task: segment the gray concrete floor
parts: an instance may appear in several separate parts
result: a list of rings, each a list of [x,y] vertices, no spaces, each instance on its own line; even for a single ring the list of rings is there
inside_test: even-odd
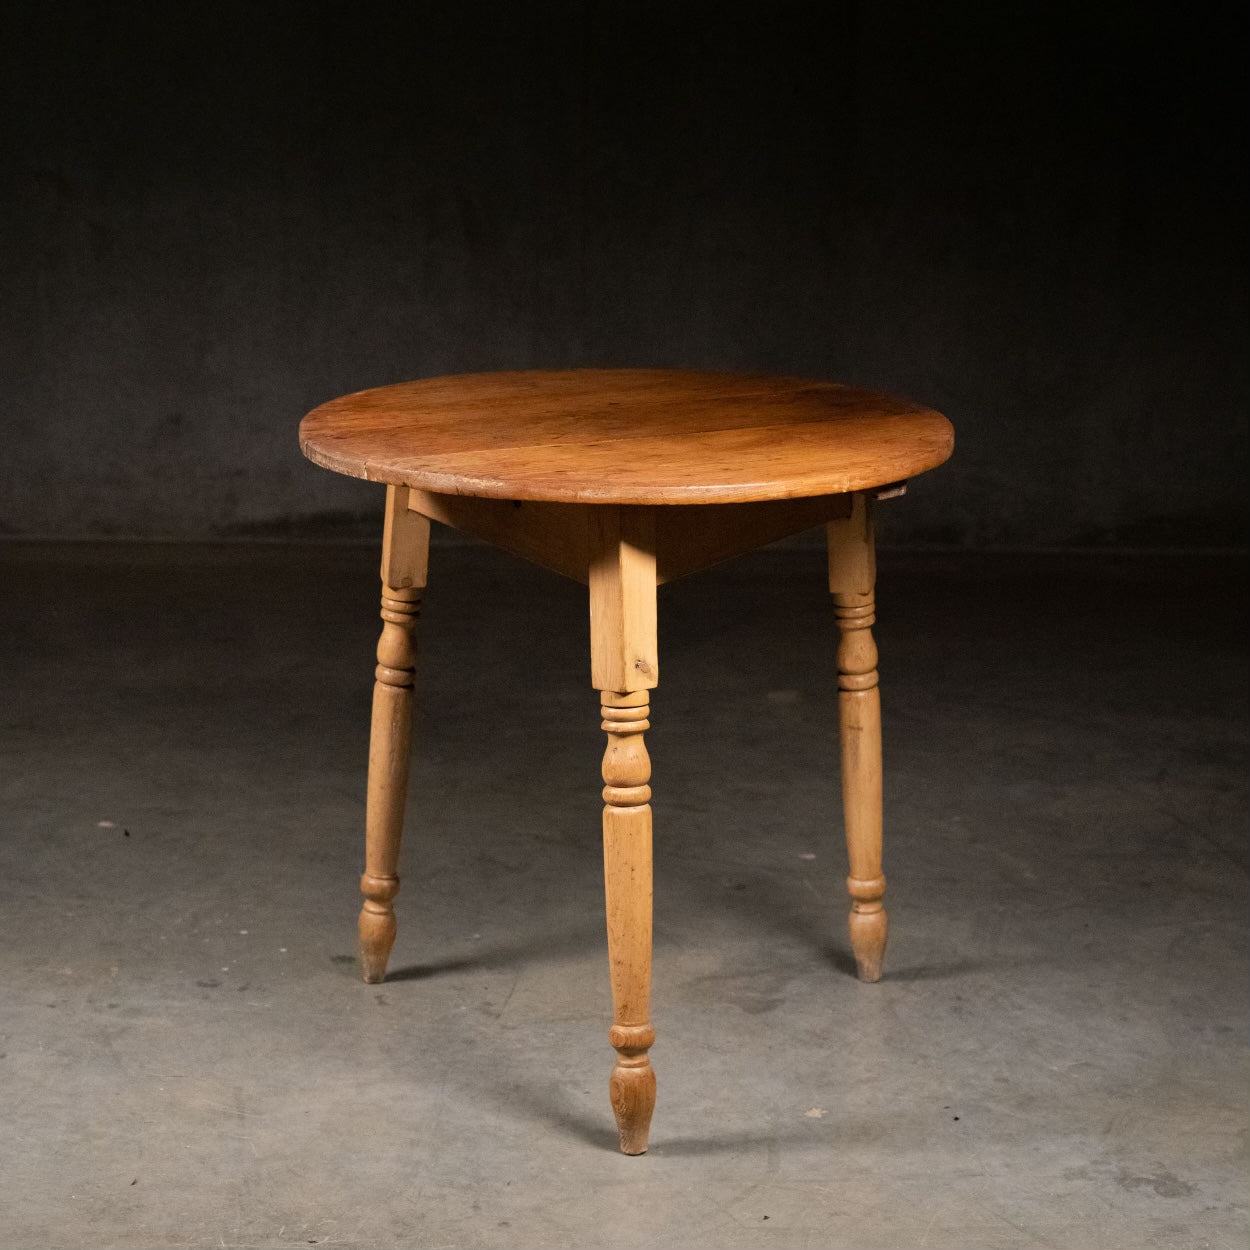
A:
[[[609,1003],[601,913],[597,707],[588,682],[583,591],[483,548],[439,548],[424,622],[418,742],[392,979],[373,988],[356,980],[353,951],[376,594],[376,553],[362,547],[7,547],[0,549],[4,757],[0,893],[0,1243],[9,1247],[1126,1247],[1243,1247],[1246,1243],[1247,1044],[1246,663],[1242,570],[1219,560],[886,556],[880,586],[891,929],[886,981],[866,987],[849,975],[833,731],[832,620],[816,550],[773,549],[662,592],[661,683],[652,707],[657,860],[654,1021],[660,1096],[647,1157],[617,1155],[607,1097]]]

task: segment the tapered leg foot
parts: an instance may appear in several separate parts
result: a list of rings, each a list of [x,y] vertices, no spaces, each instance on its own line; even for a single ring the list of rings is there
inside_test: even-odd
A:
[[[360,912],[358,924],[360,957],[363,980],[370,985],[384,980],[390,953],[396,937],[397,925],[392,901],[398,891],[399,881],[397,877],[374,877],[364,874],[361,885],[367,898]]]
[[[885,877],[879,876],[871,881],[849,877],[847,881],[848,890],[854,902],[849,917],[849,936],[859,979],[866,982],[876,982],[881,978],[888,933],[888,918],[881,901],[885,886]]]
[[[618,1127],[621,1151],[629,1156],[646,1153],[657,1088],[655,1073],[646,1052],[654,1040],[654,1030],[647,1026],[624,1027],[616,1025],[610,1032],[610,1042],[618,1050],[618,1059],[610,1077],[609,1087],[610,1099]]]

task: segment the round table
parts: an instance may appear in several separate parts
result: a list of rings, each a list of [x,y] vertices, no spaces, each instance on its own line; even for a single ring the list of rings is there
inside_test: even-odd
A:
[[[416,622],[427,577],[430,521],[443,522],[589,586],[592,673],[605,731],[603,832],[609,963],[615,1019],[608,1038],[618,1054],[609,1085],[623,1152],[640,1155],[646,1147],[657,1086],[648,1053],[655,1036],[649,1017],[652,905],[650,764],[645,744],[651,690],[657,686],[656,587],[817,524],[827,527],[830,590],[840,634],[837,655],[844,819],[849,858],[850,940],[861,980],[879,980],[888,929],[883,906],[880,715],[875,641],[873,507],[877,499],[902,493],[907,478],[945,462],[952,450],[953,430],[943,415],[897,397],[824,381],[744,373],[586,369],[485,373],[427,379],[366,390],[331,401],[309,412],[299,428],[306,457],[330,470],[387,484],[381,566],[383,627],[378,647],[369,757],[360,949],[364,980],[382,981],[397,930],[393,906],[409,764]]]

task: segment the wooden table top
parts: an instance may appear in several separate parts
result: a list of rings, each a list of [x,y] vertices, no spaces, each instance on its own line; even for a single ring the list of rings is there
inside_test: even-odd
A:
[[[299,439],[304,455],[319,465],[352,476],[439,493],[504,499],[626,504],[730,503],[842,493],[896,482],[942,464],[951,454],[954,433],[945,416],[900,398],[823,381],[755,374],[689,371],[587,369],[488,373],[432,378],[362,391],[322,404],[302,420]]]

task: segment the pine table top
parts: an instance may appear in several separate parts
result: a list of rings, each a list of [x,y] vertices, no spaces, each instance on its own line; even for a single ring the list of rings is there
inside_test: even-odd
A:
[[[868,489],[908,478],[945,462],[953,447],[953,430],[944,415],[900,398],[826,381],[756,374],[642,369],[488,372],[426,379],[357,392],[318,406],[300,424],[303,454],[319,465],[352,476],[439,493],[503,499],[639,505],[726,503],[805,497]]]

